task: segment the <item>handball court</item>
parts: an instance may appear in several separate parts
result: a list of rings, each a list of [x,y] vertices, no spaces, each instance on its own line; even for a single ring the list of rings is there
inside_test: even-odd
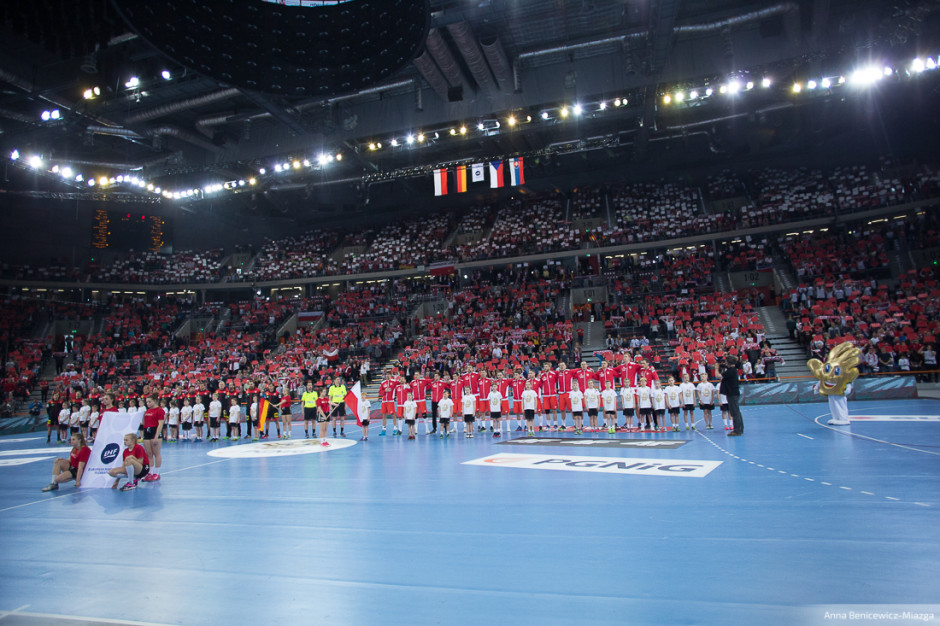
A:
[[[314,453],[236,458],[209,456],[212,450],[248,448],[246,442],[164,444],[163,480],[128,492],[63,486],[59,492],[44,493],[54,456],[67,455],[67,446],[46,446],[43,432],[0,438],[0,624],[150,623],[183,624],[480,624],[660,623],[681,624],[832,624],[826,615],[872,608],[940,613],[940,402],[923,399],[849,403],[852,427],[828,427],[827,404],[744,406],[745,437],[728,438],[716,415],[716,430],[646,433],[537,434],[545,441],[512,444],[478,433],[475,438],[379,437],[377,427],[360,443],[358,427],[347,428],[347,445],[322,452],[303,443],[302,423],[295,423],[290,447]],[[609,440],[566,446],[567,441],[590,439]]]

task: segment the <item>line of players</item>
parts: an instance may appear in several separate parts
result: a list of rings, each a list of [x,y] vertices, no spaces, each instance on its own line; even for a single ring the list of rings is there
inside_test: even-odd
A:
[[[693,384],[686,373],[678,384],[671,375],[663,386],[658,374],[644,358],[635,363],[627,354],[622,364],[611,366],[604,360],[596,372],[583,361],[578,369],[568,369],[563,361],[554,369],[547,361],[540,372],[530,371],[528,378],[523,378],[521,370],[516,370],[509,379],[503,371],[487,372],[484,365],[468,366],[453,380],[448,373],[435,373],[431,380],[417,373],[408,381],[402,380],[396,367],[388,368],[380,389],[382,424],[381,436],[387,435],[387,421],[393,421],[392,435],[402,435],[399,419],[408,427],[408,439],[416,438],[416,421],[425,416],[425,434],[434,434],[442,422],[441,438],[456,433],[456,422],[464,423],[464,435],[469,438],[488,429],[496,439],[516,421],[516,432],[559,431],[615,433],[618,427],[618,407],[624,417],[623,430],[680,431],[680,417],[687,430],[695,428],[694,410],[702,410],[706,430],[712,428],[712,413],[718,404],[725,430],[732,430],[732,421],[727,409],[727,398],[719,394],[717,386],[708,380]],[[572,415],[572,427],[567,424],[567,413]],[[583,424],[586,412],[588,425]]]

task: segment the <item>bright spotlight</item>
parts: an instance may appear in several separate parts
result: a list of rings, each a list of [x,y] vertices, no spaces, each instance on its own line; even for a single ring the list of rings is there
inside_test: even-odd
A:
[[[299,169],[301,166],[301,162],[297,160],[296,160],[292,162],[292,165],[294,169]]]
[[[265,175],[266,173],[266,169],[264,168],[260,168],[259,171],[259,175]]]
[[[569,114],[567,107],[563,107],[560,111],[560,112],[562,118],[566,118]]]
[[[406,143],[410,145],[414,143],[415,139],[414,135],[409,134],[406,138]]]
[[[731,80],[728,85],[728,90],[731,94],[735,94],[739,92],[741,88],[741,83],[737,80]]]
[[[817,86],[817,82],[814,80],[809,80],[806,85],[808,90],[814,90]]]
[[[477,128],[480,131],[484,131],[484,127],[485,128],[483,123],[478,123]]]
[[[377,142],[376,145],[377,149],[381,149],[383,146],[381,142]]]
[[[275,170],[275,172],[280,172],[282,171],[282,167],[281,164],[275,164],[274,168]]]
[[[764,77],[761,82],[762,87],[765,88],[769,88],[771,85],[771,79],[768,77]]]
[[[311,162],[307,159],[304,159],[303,161],[303,165],[306,167],[310,167],[311,166]]]
[[[51,111],[50,116],[52,120],[56,120],[60,119],[60,111],[57,109],[55,109]]]
[[[254,186],[256,183],[257,182],[255,178],[253,177],[248,180],[248,184]]]
[[[83,98],[87,100],[93,99],[94,95],[92,89],[88,89],[84,90],[83,94]]]
[[[95,179],[93,178],[89,178],[87,181],[87,185],[90,187],[94,187],[96,183]]]
[[[679,91],[678,93],[677,91],[674,97],[676,102],[680,102],[684,101],[685,97],[685,95],[683,92]]]
[[[108,178],[103,176],[98,180],[98,184],[101,186],[106,186],[108,183]]]
[[[663,100],[664,104],[670,104],[672,100],[671,96],[669,94],[665,94],[667,95],[664,95]]]
[[[926,61],[926,69],[931,70],[933,70],[937,68],[937,64],[935,60],[932,58],[928,57]]]
[[[709,87],[710,88],[706,88],[705,95],[707,97],[708,97],[712,96],[713,92],[713,89]]]
[[[77,174],[74,178],[75,182],[83,182],[84,178],[82,174]]]
[[[328,163],[328,159],[326,155],[321,153],[318,157],[318,162],[322,167],[322,165],[326,165]]]
[[[800,93],[802,90],[802,85],[799,83],[794,83],[792,87],[792,92],[795,93]]]
[[[692,90],[689,95],[689,100],[694,100],[698,98],[700,93],[696,90]]]
[[[425,138],[425,135],[421,133],[420,132],[417,136],[417,141],[420,143],[424,142]]]
[[[168,70],[163,70],[161,73],[161,77],[165,80],[171,80],[172,76],[170,71]]]
[[[337,153],[335,159],[338,161],[342,161],[343,156],[342,153]]]
[[[827,89],[831,87],[831,80],[828,78],[823,78],[820,83],[822,88]]]
[[[746,90],[750,90],[754,88],[754,84],[753,81],[748,81],[745,86],[745,87]]]
[[[41,157],[34,155],[29,158],[28,161],[29,166],[36,169],[40,168],[43,164]]]
[[[466,126],[461,126],[459,130],[459,133],[462,135],[466,135],[467,131],[467,130]]]
[[[516,123],[516,119],[514,116],[510,116],[507,120],[508,125],[512,127],[513,125],[514,127]]]
[[[548,120],[549,118],[549,114],[547,111],[543,111],[541,114],[541,118],[544,120]]]
[[[60,170],[60,174],[61,174],[63,178],[72,178],[74,174],[73,170],[70,167],[66,166]]]
[[[11,152],[10,157],[10,159],[15,161],[16,160],[20,159],[20,154],[17,149],[15,149]]]
[[[579,116],[582,112],[582,106],[579,104],[575,104],[573,107],[573,111],[574,115]]]
[[[882,72],[872,67],[862,68],[855,71],[851,76],[851,83],[858,86],[868,86],[873,84],[883,76]]]
[[[139,86],[140,81],[138,77],[132,76],[125,84],[126,89],[133,89]]]
[[[601,101],[599,105],[599,110],[604,110],[607,108],[607,104],[606,101]]]
[[[924,60],[919,58],[915,58],[911,64],[911,71],[916,73],[920,73],[924,71],[926,67]]]
[[[455,128],[451,128],[449,129],[449,133],[451,136],[455,136],[457,133],[457,129]]]
[[[620,107],[622,103],[621,99],[620,98],[616,98],[614,101],[614,106],[616,107]]]
[[[725,94],[728,92],[728,88],[726,84],[725,86],[724,84],[720,86],[719,91],[720,94]]]
[[[51,112],[47,110],[44,110],[41,114],[41,120],[44,121],[49,121],[51,118]]]

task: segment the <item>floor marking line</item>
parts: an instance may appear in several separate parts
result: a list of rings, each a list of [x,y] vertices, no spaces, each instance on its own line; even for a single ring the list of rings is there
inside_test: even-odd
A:
[[[868,495],[874,495],[876,494],[866,491],[861,491],[861,493]]]
[[[832,483],[827,482],[823,481],[822,480],[821,484],[829,486],[832,486]]]
[[[44,613],[20,612],[18,608],[16,614],[28,617],[78,621],[100,624],[109,624],[133,626],[166,626],[166,623],[106,618],[93,618],[84,616]],[[15,612],[11,612],[6,615],[12,615]]]
[[[229,458],[225,458],[214,461],[209,462],[186,467],[173,470],[161,473],[160,475],[169,474],[180,472],[217,463],[233,460],[234,456]]]
[[[847,490],[851,490],[851,488],[849,487],[844,486],[840,486],[840,489]]]
[[[4,611],[0,612],[0,620],[10,615],[19,614],[24,610],[30,606],[30,604],[26,604],[22,606],[12,610],[13,611]]]
[[[804,476],[804,480],[812,482],[815,482],[815,480],[811,478],[805,477]]]
[[[819,420],[831,414],[827,413],[813,419],[814,423],[833,432],[852,438],[858,438],[893,446],[908,450],[919,452],[936,456],[940,456],[940,452],[935,452],[905,445],[886,441],[834,427],[821,423]]]
[[[893,497],[887,496],[884,498],[891,500],[897,501],[900,499]]]
[[[800,433],[797,433],[798,436],[803,437],[810,440],[814,440],[814,438]]]
[[[914,502],[915,505],[917,505],[925,507],[930,507],[930,505],[925,503],[918,502]]]

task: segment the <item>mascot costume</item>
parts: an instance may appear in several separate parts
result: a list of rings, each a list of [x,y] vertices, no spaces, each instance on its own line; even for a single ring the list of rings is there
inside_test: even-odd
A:
[[[852,383],[859,375],[858,367],[861,350],[849,342],[845,342],[835,347],[828,355],[825,364],[818,359],[811,359],[806,363],[813,375],[820,382],[813,387],[816,392],[827,397],[832,418],[827,423],[831,425],[850,425],[848,414],[846,396],[852,393]]]

